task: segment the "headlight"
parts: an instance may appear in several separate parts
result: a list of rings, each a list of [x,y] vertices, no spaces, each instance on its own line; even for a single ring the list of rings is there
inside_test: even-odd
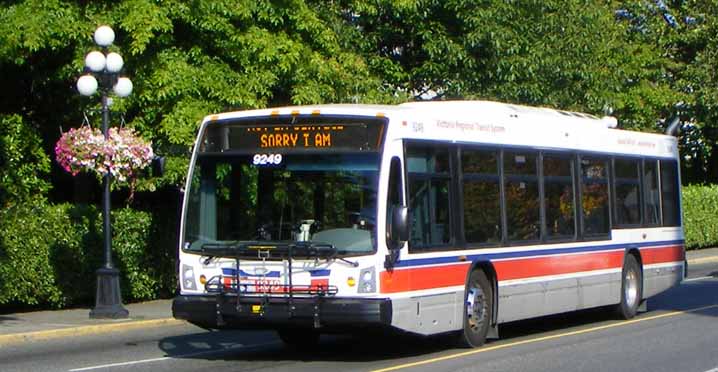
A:
[[[197,289],[195,280],[193,267],[188,265],[183,264],[181,274],[182,272],[181,278],[184,289],[191,290],[195,290]]]
[[[359,282],[358,293],[374,293],[376,290],[376,279],[374,266],[369,268],[366,268],[361,270],[359,277]]]

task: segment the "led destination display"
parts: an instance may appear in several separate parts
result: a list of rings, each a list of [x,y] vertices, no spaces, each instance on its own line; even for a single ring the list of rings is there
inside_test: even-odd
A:
[[[380,146],[384,122],[328,122],[326,123],[300,123],[291,125],[283,124],[234,124],[209,126],[202,142],[201,152],[222,152],[229,151],[252,152],[275,152],[282,153],[327,150],[358,151],[374,151]]]
[[[332,147],[332,138],[338,138],[339,143],[347,143],[347,139],[341,137],[346,127],[343,125],[327,125],[325,126],[307,126],[285,127],[278,126],[272,127],[260,127],[246,128],[249,137],[258,135],[259,147],[265,149],[292,148]],[[366,127],[364,127],[362,132],[366,133]],[[354,145],[359,145],[362,143],[357,143]]]

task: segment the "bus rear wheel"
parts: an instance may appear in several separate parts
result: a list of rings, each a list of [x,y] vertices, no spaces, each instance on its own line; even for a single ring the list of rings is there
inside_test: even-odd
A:
[[[642,274],[638,263],[634,255],[628,253],[625,257],[622,273],[621,300],[616,307],[616,312],[621,319],[632,319],[636,314],[642,298]]]
[[[484,272],[480,270],[473,270],[470,275],[466,286],[463,316],[463,327],[458,336],[459,346],[473,348],[482,346],[485,342],[492,316],[493,306],[493,298],[492,287]]]

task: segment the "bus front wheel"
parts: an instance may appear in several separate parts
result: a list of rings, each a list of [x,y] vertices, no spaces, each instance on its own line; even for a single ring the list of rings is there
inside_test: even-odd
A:
[[[616,309],[617,314],[623,319],[632,319],[636,314],[642,298],[642,274],[638,263],[634,255],[628,253],[625,257],[622,273],[621,300]]]
[[[460,346],[467,347],[481,347],[485,342],[492,316],[493,306],[493,300],[492,287],[484,272],[480,270],[473,270],[470,275],[466,286],[463,316],[463,328],[458,335],[458,339]]]

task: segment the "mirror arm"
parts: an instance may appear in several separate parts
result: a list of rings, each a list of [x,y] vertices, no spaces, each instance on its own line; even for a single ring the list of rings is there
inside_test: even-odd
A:
[[[389,252],[390,253],[385,256],[384,268],[388,271],[392,272],[395,264],[398,260],[400,251],[397,249],[390,249]]]

